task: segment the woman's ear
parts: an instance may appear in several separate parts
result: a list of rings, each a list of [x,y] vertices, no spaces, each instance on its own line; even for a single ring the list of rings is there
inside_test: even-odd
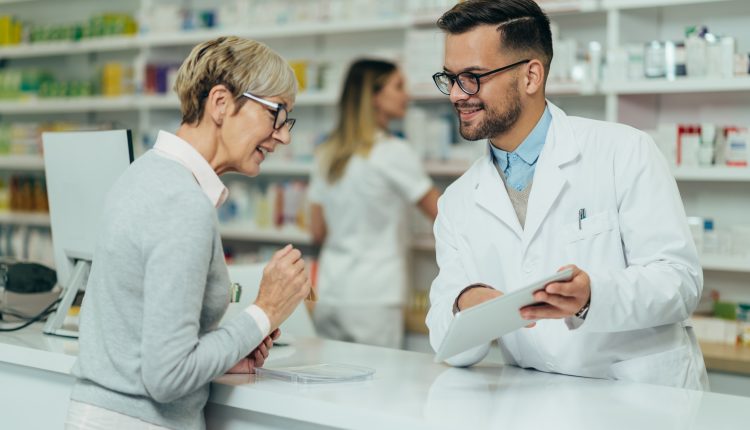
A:
[[[206,100],[205,111],[204,115],[211,119],[214,124],[221,125],[226,114],[230,109],[233,102],[233,98],[231,93],[224,85],[220,84],[212,87]]]

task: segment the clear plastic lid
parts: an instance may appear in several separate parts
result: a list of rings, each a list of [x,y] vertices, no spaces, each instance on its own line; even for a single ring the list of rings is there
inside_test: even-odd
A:
[[[330,383],[356,381],[371,379],[376,370],[368,367],[343,364],[331,363],[289,367],[267,368],[255,368],[257,378],[264,379],[277,379],[300,384]]]

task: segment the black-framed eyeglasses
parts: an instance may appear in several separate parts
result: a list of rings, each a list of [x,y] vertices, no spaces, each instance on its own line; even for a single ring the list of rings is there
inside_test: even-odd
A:
[[[461,90],[468,95],[473,95],[478,93],[480,88],[480,79],[487,76],[508,70],[523,64],[529,63],[531,59],[527,59],[480,74],[476,74],[471,72],[463,72],[456,75],[445,72],[441,72],[437,73],[432,76],[434,82],[438,89],[444,94],[449,95],[453,85],[457,82]]]
[[[242,95],[266,106],[274,109],[274,129],[278,130],[286,125],[289,132],[291,131],[297,119],[288,117],[288,112],[284,104],[272,102],[258,97],[245,91]]]

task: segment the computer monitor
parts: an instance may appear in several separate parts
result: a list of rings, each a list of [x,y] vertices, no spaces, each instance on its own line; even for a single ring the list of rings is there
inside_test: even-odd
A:
[[[49,316],[44,329],[45,333],[76,337],[78,332],[62,329],[63,322],[77,293],[85,288],[97,238],[97,227],[106,195],[109,190],[134,159],[131,130],[113,130],[112,131],[48,132],[42,134],[46,184],[49,203],[53,248],[58,282],[63,289],[62,298],[55,313]]]

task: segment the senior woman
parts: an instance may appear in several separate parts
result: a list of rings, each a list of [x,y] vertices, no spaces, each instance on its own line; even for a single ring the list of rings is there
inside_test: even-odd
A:
[[[288,117],[296,92],[296,79],[286,61],[262,43],[235,37],[222,37],[197,45],[179,69],[175,87],[181,103],[182,123],[175,135],[161,130],[153,148],[135,161],[109,191],[81,316],[79,357],[73,370],[77,380],[71,395],[66,429],[156,428],[205,429],[203,410],[208,398],[210,381],[226,372],[253,372],[254,367],[262,365],[280,325],[308,293],[310,285],[300,252],[289,245],[277,252],[265,268],[255,303],[218,326],[230,300],[230,281],[224,258],[215,209],[227,198],[227,190],[218,175],[233,171],[256,177],[264,160],[279,145],[288,145],[294,120]]]

